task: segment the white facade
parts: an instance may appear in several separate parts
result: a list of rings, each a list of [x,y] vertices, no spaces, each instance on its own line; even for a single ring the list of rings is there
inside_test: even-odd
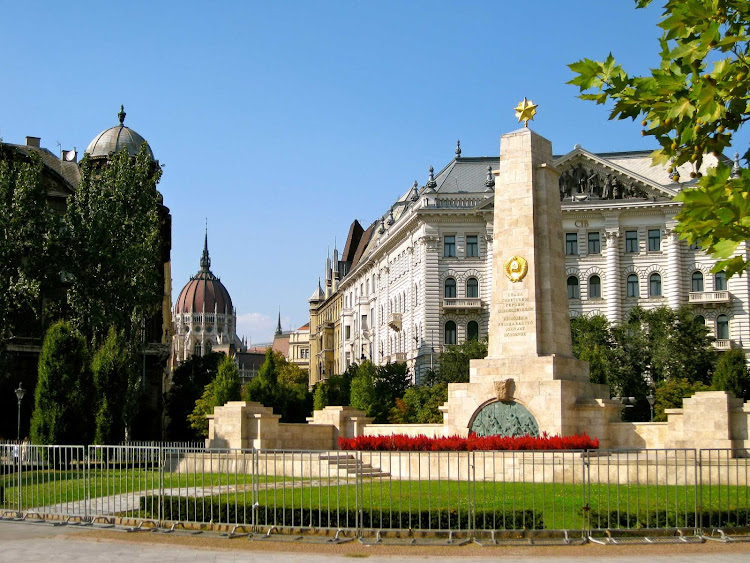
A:
[[[339,373],[364,357],[378,364],[406,360],[418,378],[434,364],[442,345],[462,342],[474,332],[481,338],[487,336],[493,243],[492,228],[494,201],[494,178],[487,167],[497,168],[499,158],[462,158],[458,157],[419,190],[416,185],[395,203],[376,228],[360,261],[341,279],[338,290],[343,295]],[[649,152],[593,154],[578,147],[554,161],[561,174],[560,183],[566,254],[566,274],[571,315],[603,313],[612,322],[622,321],[636,304],[648,308],[691,304],[705,321],[721,350],[738,345],[750,338],[748,275],[726,280],[709,272],[715,262],[699,249],[689,247],[674,231],[680,204],[672,198],[695,181],[674,182],[665,168],[651,166]],[[684,180],[689,178],[689,168],[678,170]],[[704,161],[709,165],[716,161],[707,155]]]

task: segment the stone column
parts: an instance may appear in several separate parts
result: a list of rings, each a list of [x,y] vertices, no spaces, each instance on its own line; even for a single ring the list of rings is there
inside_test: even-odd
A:
[[[665,232],[667,239],[667,277],[664,281],[664,289],[669,307],[673,309],[678,309],[684,302],[683,277],[682,279],[683,270],[681,253],[682,249],[679,239],[678,234],[674,231],[673,226],[668,223]]]
[[[606,300],[606,309],[607,319],[612,323],[619,323],[622,319],[620,267],[620,254],[619,250],[620,234],[619,230],[606,230],[605,235],[607,243],[606,252],[606,283],[604,287],[604,297]]]
[[[437,366],[438,347],[443,343],[443,331],[440,325],[440,313],[442,306],[442,299],[443,295],[439,277],[438,252],[440,238],[436,230],[434,233],[425,233],[421,241],[424,246],[423,267],[422,281],[424,285],[423,300],[425,340],[429,342],[429,346],[435,348],[433,355],[433,366]]]
[[[492,298],[488,352],[488,358],[499,358],[509,355],[546,355],[572,356],[570,331],[559,328],[569,326],[567,295],[565,288],[562,218],[559,200],[558,174],[552,167],[552,149],[550,141],[525,128],[502,136],[501,141],[501,156],[498,174],[500,188],[495,193],[493,234],[501,243],[493,247]]]

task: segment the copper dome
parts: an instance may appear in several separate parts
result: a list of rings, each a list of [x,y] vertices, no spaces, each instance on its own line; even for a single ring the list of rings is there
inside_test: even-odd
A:
[[[216,312],[220,314],[230,314],[233,310],[231,298],[227,290],[220,280],[210,270],[210,259],[207,246],[207,237],[206,235],[201,262],[201,269],[182,289],[176,301],[174,310],[175,314],[185,314],[193,312],[199,313],[204,311],[208,313]]]

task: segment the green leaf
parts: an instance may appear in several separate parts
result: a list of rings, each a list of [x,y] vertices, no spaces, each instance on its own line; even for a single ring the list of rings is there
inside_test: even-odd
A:
[[[739,242],[730,240],[721,240],[713,245],[713,254],[718,257],[723,258],[727,258],[731,256],[736,250]]]
[[[668,113],[668,117],[671,118],[681,119],[684,117],[690,117],[695,113],[695,108],[688,98],[681,98],[676,100],[674,104]]]

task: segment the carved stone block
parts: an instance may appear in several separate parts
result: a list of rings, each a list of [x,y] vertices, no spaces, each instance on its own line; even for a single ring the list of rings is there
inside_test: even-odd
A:
[[[494,382],[495,393],[497,400],[503,402],[507,402],[512,400],[515,389],[515,384],[514,379],[510,378],[508,379]]]

